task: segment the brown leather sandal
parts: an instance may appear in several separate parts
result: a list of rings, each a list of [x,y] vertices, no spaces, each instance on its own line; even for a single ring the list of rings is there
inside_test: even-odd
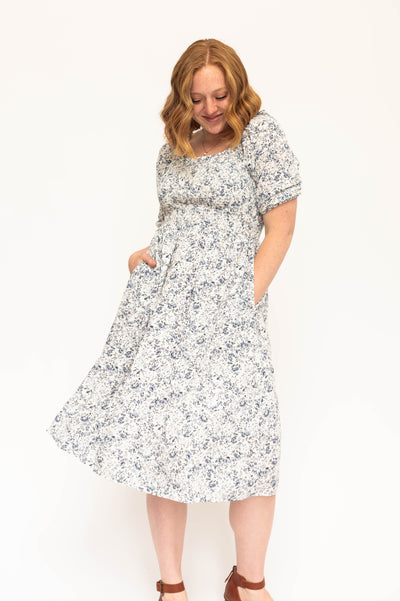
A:
[[[225,601],[241,601],[239,595],[238,586],[245,588],[256,590],[256,589],[260,589],[265,587],[265,577],[262,581],[256,582],[251,582],[237,572],[237,567],[235,564],[229,574],[225,580],[226,584],[224,595]]]
[[[171,593],[180,592],[184,590],[185,590],[185,588],[183,580],[180,582],[176,584],[170,584],[163,582],[161,579],[156,582],[156,586],[157,590],[161,593],[158,601],[162,601],[163,595],[163,593]]]

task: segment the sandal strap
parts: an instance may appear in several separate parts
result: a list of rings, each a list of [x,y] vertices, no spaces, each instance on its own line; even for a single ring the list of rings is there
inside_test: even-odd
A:
[[[156,587],[158,592],[165,593],[163,592],[170,593],[181,592],[181,591],[185,590],[185,588],[183,580],[181,582],[174,584],[166,583],[161,580],[161,579],[156,582]]]
[[[252,582],[248,580],[243,576],[237,572],[237,567],[238,566],[234,565],[230,573],[226,579],[225,582],[232,576],[233,582],[238,586],[245,588],[254,590],[261,589],[265,587],[265,576],[261,581],[257,582]]]

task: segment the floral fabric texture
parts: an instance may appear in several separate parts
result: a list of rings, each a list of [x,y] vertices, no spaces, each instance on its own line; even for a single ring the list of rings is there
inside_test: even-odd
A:
[[[130,274],[103,350],[78,388],[59,411],[46,430],[60,448],[74,455],[99,475],[141,491],[182,502],[212,502],[238,500],[257,495],[274,495],[279,483],[281,428],[268,328],[268,289],[256,305],[254,299],[254,258],[259,246],[264,213],[298,196],[301,190],[298,161],[276,119],[261,109],[249,122],[237,147],[197,158],[175,157],[168,141],[160,148],[156,168],[159,214],[148,252],[158,262],[154,269],[142,260]]]

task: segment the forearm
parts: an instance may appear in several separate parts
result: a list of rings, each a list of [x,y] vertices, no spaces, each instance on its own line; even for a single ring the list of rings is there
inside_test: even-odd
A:
[[[254,260],[254,283],[255,303],[259,301],[266,291],[278,270],[286,254],[292,239],[292,233],[288,233],[275,229],[268,233],[260,245]]]

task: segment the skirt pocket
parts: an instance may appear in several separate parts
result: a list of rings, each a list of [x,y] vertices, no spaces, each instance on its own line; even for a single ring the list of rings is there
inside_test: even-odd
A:
[[[262,304],[264,304],[268,296],[268,287],[263,295],[256,304],[255,299],[255,285],[254,262],[254,257],[250,259],[248,282],[249,280],[249,289],[250,303],[253,309],[254,310],[258,309]]]

